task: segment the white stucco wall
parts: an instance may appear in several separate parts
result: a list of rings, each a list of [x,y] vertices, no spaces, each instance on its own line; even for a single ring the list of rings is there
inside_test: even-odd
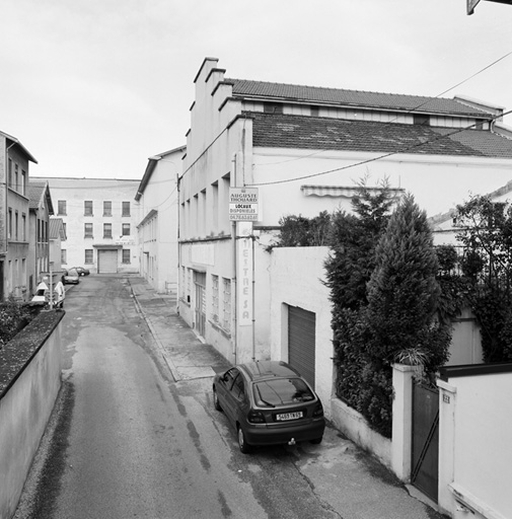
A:
[[[474,517],[499,519],[512,517],[512,494],[503,490],[512,479],[512,449],[510,449],[510,439],[512,435],[512,404],[510,398],[512,391],[512,372],[509,368],[508,372],[467,375],[448,378],[447,383],[441,382],[440,409],[440,502],[444,509],[455,512],[454,517],[467,517],[456,513],[455,495],[459,502],[468,506],[475,512]]]
[[[332,306],[329,300],[329,290],[321,281],[326,279],[323,265],[328,253],[328,247],[298,247],[296,248],[274,248],[271,255],[270,274],[270,306],[271,356],[273,360],[288,360],[287,305],[299,307],[314,313],[316,318],[315,336],[316,348],[316,385],[315,389],[323,402],[327,417],[331,414],[330,403],[333,385],[333,355],[331,321]]]
[[[178,173],[181,169],[181,158],[183,154],[183,148],[163,154],[158,160],[149,180],[140,196],[139,203],[138,242],[140,250],[140,272],[159,293],[177,294],[178,258],[178,203],[177,180]],[[149,213],[157,211],[155,215],[150,221],[145,220]]]
[[[489,193],[508,183],[512,178],[512,160],[469,157],[399,154],[355,166],[351,165],[379,157],[377,153],[370,153],[272,148],[255,148],[253,153],[254,159],[254,184],[259,186],[265,225],[277,221],[283,212],[308,216],[316,215],[322,210],[331,210],[339,206],[350,209],[350,199],[340,198],[305,196],[299,187],[304,185],[357,187],[358,182],[368,175],[368,187],[378,186],[383,179],[388,179],[391,188],[401,188],[413,194],[418,205],[431,216],[448,211],[469,198],[471,194],[482,194]],[[298,179],[292,182],[271,183],[282,179]],[[333,170],[325,174],[318,174]]]

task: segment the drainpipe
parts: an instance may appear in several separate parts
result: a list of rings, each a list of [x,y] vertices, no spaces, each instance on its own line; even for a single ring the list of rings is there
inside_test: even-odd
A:
[[[233,257],[233,284],[234,304],[232,305],[234,317],[234,337],[232,354],[234,358],[234,364],[236,364],[237,356],[238,327],[238,317],[237,312],[238,308],[237,287],[237,242],[236,221],[233,221],[232,226]],[[229,181],[231,185],[234,181],[234,188],[237,184],[236,177],[236,158],[232,158],[232,167],[234,180]]]

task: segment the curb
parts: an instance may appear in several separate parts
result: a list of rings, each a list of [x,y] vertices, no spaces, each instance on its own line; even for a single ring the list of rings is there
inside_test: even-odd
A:
[[[142,317],[148,326],[151,334],[156,343],[165,362],[168,367],[175,382],[178,382],[182,380],[182,378],[173,362],[166,354],[165,349],[159,338],[157,333],[154,327],[144,311],[133,289],[130,279],[128,278],[127,280],[129,284],[130,288],[131,295],[135,302],[135,306],[137,311]]]

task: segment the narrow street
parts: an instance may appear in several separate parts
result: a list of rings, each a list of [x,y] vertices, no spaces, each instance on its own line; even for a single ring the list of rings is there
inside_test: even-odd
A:
[[[67,347],[65,355],[64,383],[52,439],[47,439],[46,452],[48,456],[30,496],[25,494],[16,517],[56,519],[113,518],[167,518],[276,517],[339,517],[323,505],[296,467],[291,454],[282,449],[267,451],[253,460],[241,454],[223,416],[213,410],[210,400],[211,379],[201,379],[177,385],[152,349],[147,327],[137,312],[126,281],[120,278],[91,276],[69,291],[65,306],[66,314],[62,342]]]
[[[442,517],[414,498],[379,464],[329,426],[322,445],[305,444],[258,449],[250,455],[240,454],[234,434],[223,414],[215,411],[211,399],[211,376],[195,376],[176,381],[160,349],[133,296],[130,281],[120,276],[89,276],[68,292],[65,305],[66,314],[62,337],[64,352],[63,387],[47,432],[43,440],[15,517],[19,519],[126,519],[130,517],[153,519],[224,518],[259,518],[424,519]],[[148,298],[143,304],[148,307],[156,302]],[[194,359],[199,366],[202,359]]]

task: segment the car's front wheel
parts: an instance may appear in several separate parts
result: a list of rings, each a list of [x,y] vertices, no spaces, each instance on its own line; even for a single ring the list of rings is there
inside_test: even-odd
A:
[[[215,387],[213,390],[213,398],[214,406],[217,411],[222,411],[222,408],[220,404],[216,390],[215,391]]]
[[[247,443],[246,439],[245,434],[241,426],[238,426],[237,435],[239,448],[242,453],[247,454],[251,451],[251,446]]]

